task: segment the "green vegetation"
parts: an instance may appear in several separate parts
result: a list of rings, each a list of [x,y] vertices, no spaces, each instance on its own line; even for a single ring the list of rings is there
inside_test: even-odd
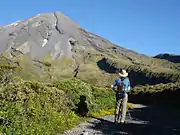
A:
[[[15,79],[13,82],[1,87],[0,100],[0,107],[1,105],[0,115],[1,119],[0,128],[1,133],[12,134],[54,134],[60,131],[70,128],[77,123],[78,119],[79,119],[77,115],[73,113],[73,112],[69,109],[73,107],[73,103],[69,99],[64,92],[54,87],[40,83],[36,82],[30,82],[24,81],[20,79]]]
[[[113,107],[114,107],[115,103],[115,97],[113,92],[111,91],[113,90],[103,88],[99,88],[83,82],[79,80],[75,79],[70,79],[72,80],[67,80],[58,82],[54,85],[58,88],[61,89],[67,93],[67,95],[70,95],[72,100],[75,106],[80,101],[79,99],[82,95],[86,97],[86,101],[89,111],[89,113],[98,111],[102,109],[109,109]]]
[[[180,55],[171,54],[165,53],[164,54],[160,54],[155,56],[155,58],[163,59],[174,62],[175,63],[180,63]]]
[[[107,115],[113,115],[115,110],[115,108],[110,108],[112,109],[103,109],[97,112],[92,112],[88,115],[90,116],[95,117],[101,117]],[[132,109],[133,109],[133,108],[132,104],[128,103],[127,108],[127,110]]]
[[[105,70],[107,72],[114,73],[120,69],[125,69],[129,72],[129,76],[131,80],[133,80],[131,84],[132,84],[133,87],[139,85],[147,85],[145,84],[153,85],[161,83],[164,83],[177,82],[175,81],[180,82],[180,73],[174,69],[175,70],[172,70],[166,66],[160,66],[151,65],[147,66],[140,64],[130,64],[126,63],[126,64],[120,60],[107,58],[105,58],[101,60],[101,62],[103,69],[101,70]],[[157,61],[153,59],[151,61],[157,64],[158,60]],[[159,60],[159,64],[161,65],[160,62],[165,60]]]
[[[8,76],[6,84],[1,83],[0,88],[0,133],[11,134],[39,134],[55,134],[71,128],[83,119],[75,113],[79,106],[78,105],[81,96],[85,96],[87,100],[86,100],[88,112],[87,116],[91,116],[91,114],[102,110],[113,108],[115,104],[115,98],[114,94],[111,90],[103,88],[99,88],[83,82],[77,79],[70,79],[62,81],[57,81],[53,83],[45,83],[34,81],[28,81],[18,78],[20,77],[13,76],[13,71],[14,73],[16,68],[8,66],[2,66],[1,68],[3,72],[1,72],[1,76],[3,76],[6,70],[12,70],[12,72],[7,72]],[[3,81],[1,78],[1,82]]]
[[[180,83],[178,82],[174,83],[172,83],[162,84],[154,85],[138,86],[133,89],[132,89],[130,97],[130,101],[145,103],[150,104],[164,103],[168,105],[172,105],[176,107],[180,107],[180,100],[179,96],[180,92]]]
[[[59,63],[57,60],[52,62],[48,57],[41,61],[31,61],[32,63],[25,59],[17,60],[12,61],[4,57],[1,59],[0,74],[0,133],[12,134],[55,134],[71,128],[85,118],[79,113],[79,110],[87,111],[82,115],[98,117],[105,115],[113,114],[115,103],[115,96],[112,90],[108,89],[110,85],[118,75],[114,71],[123,68],[127,69],[130,74],[130,79],[133,79],[132,84],[134,87],[130,94],[130,100],[136,101],[137,100],[143,103],[155,103],[165,101],[176,106],[180,106],[178,97],[180,90],[179,82],[180,76],[178,72],[177,73],[178,65],[172,63],[171,67],[164,61],[154,59],[144,60],[140,65],[138,60],[133,58],[122,55],[119,58],[110,52],[104,56],[91,50],[91,52],[84,59],[78,55],[77,64],[79,64],[79,71],[77,79],[72,79],[74,69],[72,65],[72,60],[68,59],[64,59]],[[106,71],[99,69],[98,61],[104,62]],[[161,82],[169,84],[165,84],[153,85]],[[81,96],[85,96],[85,100],[81,101]],[[162,98],[163,96],[163,100],[159,100]]]

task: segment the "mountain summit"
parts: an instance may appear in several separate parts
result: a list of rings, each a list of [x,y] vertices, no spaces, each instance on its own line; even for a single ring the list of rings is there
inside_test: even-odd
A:
[[[0,53],[7,52],[11,53],[12,57],[17,57],[23,55],[27,55],[34,59],[41,59],[47,55],[51,55],[52,59],[58,59],[62,56],[66,56],[71,57],[72,53],[73,47],[76,47],[76,51],[78,50],[84,52],[89,48],[95,51],[99,52],[103,52],[103,50],[110,51],[109,49],[120,52],[124,54],[129,53],[132,55],[137,55],[136,53],[123,48],[118,47],[98,36],[91,33],[87,32],[60,12],[58,10],[54,13],[39,14],[31,18],[13,23],[5,26],[0,26],[0,42],[1,46],[0,49]]]
[[[40,59],[48,55],[52,55],[52,59],[60,58],[62,56],[71,56],[71,47],[70,40],[73,40],[73,38],[77,38],[79,35],[79,26],[73,22],[68,18],[61,13],[59,12],[54,12],[56,13],[39,14],[31,18],[21,21],[16,22],[9,25],[4,26],[0,27],[0,42],[1,46],[0,49],[0,53],[4,52],[5,51],[10,52],[13,57],[17,57],[20,55],[29,55],[31,58],[36,59]]]
[[[14,23],[0,27],[0,54],[6,59],[10,61],[14,61],[29,74],[42,73],[38,76],[45,76],[49,75],[51,79],[55,76],[65,78],[71,77],[73,74],[76,78],[77,74],[82,80],[93,81],[93,83],[97,83],[100,79],[98,78],[105,78],[109,84],[109,77],[114,73],[123,68],[127,69],[134,77],[144,76],[145,83],[150,83],[148,78],[157,78],[153,81],[150,82],[154,84],[158,79],[154,73],[160,74],[161,72],[168,73],[169,80],[168,78],[167,82],[172,81],[172,73],[179,71],[180,67],[178,64],[172,63],[165,60],[161,60],[143,55],[127,49],[116,45],[107,40],[106,40],[99,36],[86,31],[77,24],[61,13],[62,12],[57,11],[54,13],[49,13],[39,14],[30,18],[24,20],[18,21]],[[163,82],[163,77],[157,82]],[[136,81],[135,80],[134,84],[139,84],[139,81]],[[27,62],[26,58],[30,61],[32,62]],[[144,82],[142,81],[140,84],[144,84]]]

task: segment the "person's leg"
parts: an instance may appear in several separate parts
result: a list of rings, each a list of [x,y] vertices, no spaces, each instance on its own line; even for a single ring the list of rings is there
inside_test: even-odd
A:
[[[122,116],[120,122],[123,123],[124,123],[126,118],[126,114],[127,110],[126,111],[128,99],[128,94],[125,94],[124,98],[122,100]]]
[[[120,98],[119,109],[118,115],[118,119],[117,120],[119,124],[120,121],[121,116],[122,118],[122,100],[123,102],[122,98]]]
[[[118,115],[120,110],[119,105],[120,107],[121,100],[118,94],[116,94],[116,103],[115,112],[114,113],[115,117],[114,121],[115,123],[118,122]]]

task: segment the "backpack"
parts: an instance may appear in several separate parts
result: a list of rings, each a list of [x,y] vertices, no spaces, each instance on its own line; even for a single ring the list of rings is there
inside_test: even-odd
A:
[[[130,83],[129,85],[127,89],[125,91],[125,85],[127,85],[129,84],[124,84],[124,80],[126,79],[122,80],[121,80],[120,84],[118,86],[119,93],[120,92],[126,91],[124,92],[128,93],[129,92],[131,88],[130,87]]]

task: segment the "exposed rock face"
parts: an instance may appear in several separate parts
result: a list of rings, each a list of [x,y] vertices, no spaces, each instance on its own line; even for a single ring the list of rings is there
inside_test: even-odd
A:
[[[76,52],[77,50],[80,52],[86,52],[88,48],[90,48],[95,51],[102,53],[104,52],[115,51],[115,53],[121,53],[125,56],[129,54],[131,55],[138,56],[135,52],[130,51],[124,48],[118,47],[115,45],[94,34],[87,32],[78,25],[65,16],[57,11],[54,13],[39,14],[35,16],[22,21],[18,21],[9,25],[3,26],[0,27],[0,53],[6,52],[10,53],[12,57],[16,57],[24,55],[30,56],[33,59],[40,59],[47,55],[51,55],[52,59],[59,59],[63,56],[72,58],[72,52]]]
[[[40,59],[44,57],[44,56],[51,55],[53,60],[54,59],[59,59],[61,56],[72,57],[70,39],[74,39],[75,40],[77,36],[79,31],[78,30],[79,26],[77,25],[69,19],[59,12],[54,12],[56,13],[41,14],[26,20],[17,22],[12,24],[0,27],[0,53],[6,52],[4,51],[10,52],[13,57],[17,57],[20,55],[27,55],[31,57],[33,59]]]

